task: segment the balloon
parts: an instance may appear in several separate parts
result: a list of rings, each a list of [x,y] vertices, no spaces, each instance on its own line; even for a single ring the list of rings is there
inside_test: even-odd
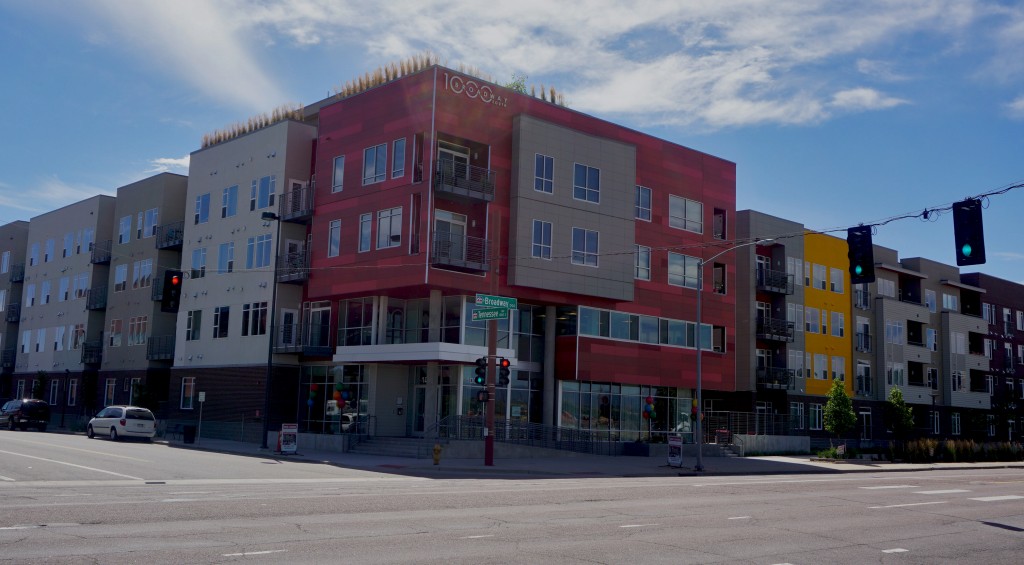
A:
[[[344,384],[339,382],[335,384],[335,389],[339,391],[340,391],[344,388]]]
[[[316,397],[317,393],[315,390],[311,390],[309,394],[309,396],[311,399]]]
[[[318,390],[318,385],[316,384],[311,384],[310,389],[314,391]]]
[[[651,396],[647,396],[645,400],[646,403],[649,404],[653,404],[653,399]]]
[[[657,413],[652,411],[650,414],[650,418],[652,418],[656,419],[657,417]]]
[[[340,400],[339,402],[338,400],[338,407],[339,409],[343,409],[346,405],[346,403],[344,400]]]
[[[341,394],[342,398],[347,400],[348,398],[349,400],[349,392],[347,391],[343,391]]]
[[[336,391],[333,394],[333,399],[336,400],[336,401],[341,399],[341,395],[340,392]]]
[[[642,415],[643,419],[648,419],[650,418],[650,414],[647,412],[643,412]]]
[[[308,399],[307,401],[307,405],[311,407],[313,406],[314,402],[312,399]]]

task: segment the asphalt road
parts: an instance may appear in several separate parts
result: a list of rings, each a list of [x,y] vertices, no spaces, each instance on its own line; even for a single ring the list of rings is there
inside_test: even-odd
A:
[[[25,563],[281,563],[768,563],[1019,563],[1024,546],[1024,469],[786,476],[498,479],[494,478],[427,479],[329,466],[179,449],[160,444],[116,443],[77,436],[0,431],[0,562]]]

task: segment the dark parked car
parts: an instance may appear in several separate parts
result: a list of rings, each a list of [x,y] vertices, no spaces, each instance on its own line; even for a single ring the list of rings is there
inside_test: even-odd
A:
[[[6,402],[0,412],[0,423],[6,423],[10,430],[20,429],[25,431],[30,425],[41,431],[45,431],[50,419],[50,407],[46,401],[35,399],[17,399]]]

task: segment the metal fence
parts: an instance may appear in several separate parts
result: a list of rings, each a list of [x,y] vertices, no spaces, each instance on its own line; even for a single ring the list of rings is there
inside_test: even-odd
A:
[[[493,434],[496,442],[593,454],[616,455],[622,453],[622,445],[617,431],[582,430],[550,426],[516,420],[508,420],[495,418]],[[426,437],[441,440],[479,440],[484,438],[484,418],[477,416],[449,416],[427,431]]]

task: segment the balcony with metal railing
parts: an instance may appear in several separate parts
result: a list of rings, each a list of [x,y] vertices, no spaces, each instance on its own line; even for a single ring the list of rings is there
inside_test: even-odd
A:
[[[333,355],[334,351],[331,346],[330,339],[330,326],[326,323],[317,323],[313,324],[305,324],[301,326],[302,346],[302,354],[306,356],[319,357],[327,357]]]
[[[757,320],[756,331],[756,335],[758,339],[763,339],[790,342],[794,341],[794,323],[786,320],[759,316]]]
[[[274,331],[274,353],[287,354],[296,354],[303,353],[301,326],[297,323],[285,324],[277,325]]]
[[[489,268],[489,241],[483,238],[468,236],[446,232],[434,232],[431,250],[431,262],[433,266],[453,270],[465,272],[486,272]]]
[[[91,244],[90,257],[90,262],[93,264],[105,264],[110,263],[111,259],[112,240],[106,240]]]
[[[147,360],[172,360],[174,355],[176,335],[159,336],[149,337],[147,343]]]
[[[770,269],[760,268],[756,270],[756,278],[757,290],[762,291],[790,295],[794,293],[794,280],[793,275],[780,271]]]
[[[107,304],[107,286],[96,286],[88,290],[86,301],[86,310],[102,310],[106,308]]]
[[[866,332],[856,332],[855,337],[855,350],[859,352],[866,353],[870,353],[872,348],[871,343],[871,335]]]
[[[7,305],[5,313],[5,322],[19,322],[20,320],[21,308],[20,303],[14,303]]]
[[[795,384],[794,371],[784,367],[762,367],[756,369],[756,382],[758,389],[777,389],[775,390],[795,389]]]
[[[184,221],[180,221],[158,226],[155,229],[155,247],[158,249],[168,249],[181,248],[183,244],[184,228]]]
[[[295,188],[280,195],[278,206],[278,215],[282,221],[297,223],[305,223],[312,217],[314,206],[315,185],[313,181],[307,185]]]
[[[98,364],[102,362],[103,345],[103,341],[92,341],[90,342],[85,342],[82,346],[81,362],[84,364]]]
[[[857,375],[855,378],[855,394],[859,396],[872,396],[872,380],[870,376],[866,375]]]
[[[493,201],[495,188],[495,171],[449,160],[437,160],[435,171],[435,189],[439,196],[445,196],[460,200],[479,201],[488,202]]]
[[[871,310],[871,293],[866,290],[858,289],[854,289],[854,307],[863,310]]]
[[[24,281],[25,273],[25,264],[14,264],[16,265],[11,265],[9,275],[9,283],[20,283]]]
[[[306,250],[302,250],[284,254],[278,257],[277,264],[277,281],[283,283],[302,284],[308,280],[309,276],[309,254]]]

